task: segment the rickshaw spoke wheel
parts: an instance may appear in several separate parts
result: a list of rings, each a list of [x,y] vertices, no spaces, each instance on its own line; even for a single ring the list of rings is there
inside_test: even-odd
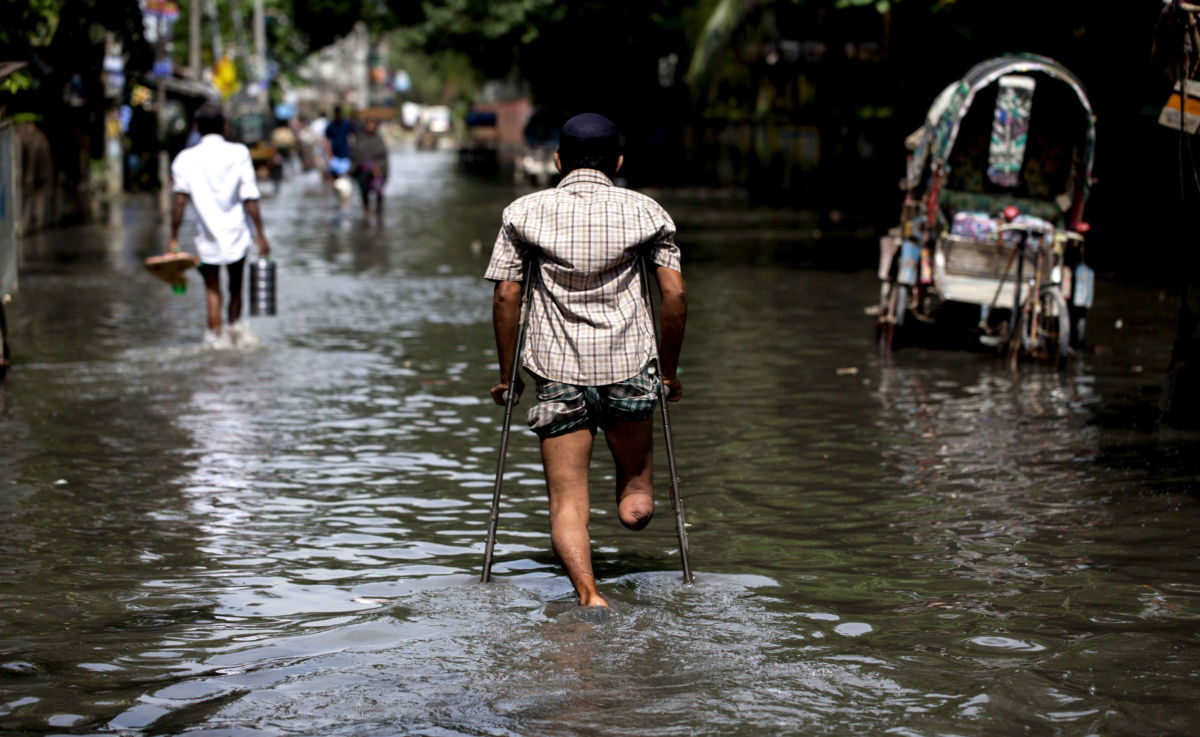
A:
[[[1025,304],[1018,319],[1018,328],[1010,345],[1011,359],[1015,361],[1018,352],[1023,351],[1036,360],[1042,361],[1064,370],[1071,355],[1071,319],[1066,301],[1057,286],[1041,289],[1036,301],[1030,298]],[[1034,320],[1035,304],[1037,312]]]

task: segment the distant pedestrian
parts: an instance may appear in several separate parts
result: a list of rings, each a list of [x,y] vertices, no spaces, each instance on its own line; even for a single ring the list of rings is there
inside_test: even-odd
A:
[[[344,118],[342,108],[338,105],[334,110],[334,118],[326,125],[324,134],[328,145],[328,163],[330,178],[335,180],[349,174],[351,167],[351,138],[355,131],[355,125],[349,120]]]
[[[352,172],[358,183],[363,205],[364,217],[370,217],[370,196],[375,195],[377,216],[382,218],[384,195],[384,186],[388,177],[388,146],[378,131],[378,121],[369,119],[364,122],[362,130],[356,134],[352,149]]]
[[[189,199],[196,210],[198,226],[195,245],[200,262],[199,269],[206,286],[207,320],[206,344],[218,346],[236,342],[246,334],[240,319],[242,307],[242,287],[245,259],[252,240],[256,240],[260,257],[269,256],[270,248],[262,224],[259,202],[260,195],[249,151],[245,145],[229,142],[224,138],[225,118],[219,106],[209,102],[196,112],[195,122],[202,139],[197,145],[179,152],[171,167],[174,194],[169,251],[179,251],[178,234]],[[220,268],[226,265],[228,276],[228,335],[222,332]],[[256,237],[252,237],[247,218],[253,221]]]
[[[522,363],[536,381],[536,401],[528,413],[529,426],[539,435],[548,494],[552,548],[561,560],[583,606],[608,606],[596,587],[591,561],[589,533],[589,466],[595,433],[603,431],[615,464],[618,517],[627,528],[638,530],[650,522],[654,507],[652,492],[652,429],[658,382],[665,382],[671,402],[680,399],[683,388],[676,374],[686,319],[686,293],[672,219],[652,198],[615,186],[611,180],[623,163],[615,124],[600,115],[583,114],[565,122],[554,162],[564,176],[558,187],[522,197],[506,208],[485,278],[494,280],[493,321],[499,357],[499,380],[489,392],[499,405],[517,377],[514,354],[523,280],[530,279],[527,344]],[[642,295],[639,259],[648,258],[661,293],[662,338],[660,350],[654,344],[653,318]]]
[[[325,132],[329,122],[327,115],[324,111],[320,111],[316,117],[308,125],[309,129],[317,139],[324,140]]]
[[[271,133],[271,142],[277,153],[285,163],[291,159],[293,153],[297,151],[298,141],[296,133],[292,126],[285,122],[281,122]]]
[[[327,115],[322,110],[301,132],[301,138],[308,150],[310,165],[305,169],[315,167],[320,173],[323,180],[328,183],[329,179],[327,164],[326,140],[325,133],[328,123]]]

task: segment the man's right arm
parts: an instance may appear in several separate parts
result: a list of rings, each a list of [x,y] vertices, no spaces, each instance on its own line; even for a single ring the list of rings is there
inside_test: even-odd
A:
[[[498,281],[495,286],[493,300],[493,324],[500,370],[500,380],[489,390],[493,400],[500,405],[506,404],[504,394],[511,387],[514,374],[515,352],[521,305],[522,283],[515,281]],[[518,373],[516,391],[520,393],[520,378]]]
[[[170,238],[168,252],[178,252],[180,249],[178,242],[178,235],[181,225],[186,207],[189,200],[189,196],[182,192],[175,192],[173,196]]]
[[[187,174],[188,170],[185,161],[185,157],[181,154],[171,163],[170,172],[171,184],[173,193],[172,202],[170,238],[168,252],[179,252],[178,235],[190,196],[191,187]]]
[[[683,387],[677,376],[680,354],[686,325],[687,307],[686,285],[680,271],[664,266],[656,266],[656,272],[661,298],[660,306],[661,320],[661,340],[660,353],[662,378],[668,390],[668,399],[673,402],[681,399]]]
[[[511,221],[511,205],[502,216],[503,224],[498,233],[489,264],[484,276],[495,283],[493,302],[493,324],[500,370],[500,381],[491,387],[490,394],[497,404],[505,405],[504,396],[511,382],[519,396],[522,388],[519,370],[515,365],[515,347],[520,315],[523,280],[530,278],[512,229],[508,225]]]

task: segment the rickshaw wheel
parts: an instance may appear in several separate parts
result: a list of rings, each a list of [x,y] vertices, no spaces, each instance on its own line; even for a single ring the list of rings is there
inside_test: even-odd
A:
[[[1034,301],[1027,300],[1019,316],[1017,329],[1013,343],[1017,344],[1019,335],[1019,349],[1061,370],[1065,369],[1072,352],[1071,345],[1071,317],[1065,298],[1056,287],[1043,288],[1038,296],[1038,311],[1036,337],[1030,327]],[[1014,350],[1011,359],[1015,361],[1017,351]]]

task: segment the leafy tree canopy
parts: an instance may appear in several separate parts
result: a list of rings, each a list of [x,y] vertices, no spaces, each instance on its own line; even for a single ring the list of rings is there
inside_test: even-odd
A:
[[[28,60],[36,54],[54,56],[57,63],[72,64],[72,52],[78,56],[79,43],[94,45],[102,40],[105,32],[114,33],[123,44],[133,63],[140,68],[149,66],[152,59],[151,52],[144,39],[141,12],[137,0],[0,0],[0,58],[7,60]]]
[[[332,43],[350,31],[360,19],[373,31],[383,31],[420,22],[424,16],[424,9],[420,0],[291,0],[291,18],[297,30],[305,37],[309,50],[317,50]]]

